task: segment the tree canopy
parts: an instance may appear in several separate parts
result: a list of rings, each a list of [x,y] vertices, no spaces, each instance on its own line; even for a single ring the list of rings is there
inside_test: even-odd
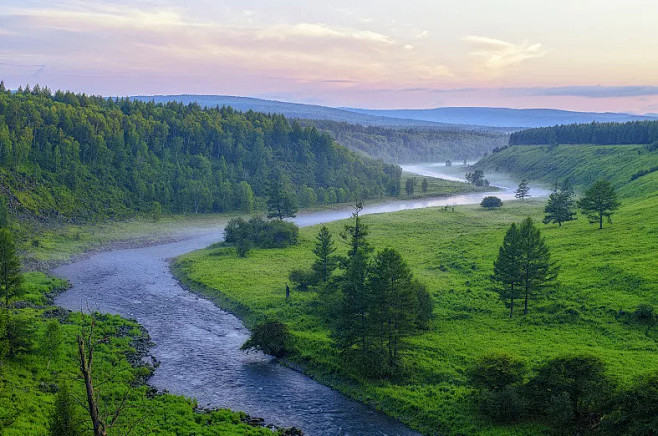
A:
[[[591,223],[599,223],[599,229],[603,229],[603,217],[608,218],[609,222],[611,216],[614,212],[622,204],[617,198],[616,192],[610,182],[606,180],[599,180],[592,185],[585,193],[585,194],[578,202],[578,206],[587,217]]]

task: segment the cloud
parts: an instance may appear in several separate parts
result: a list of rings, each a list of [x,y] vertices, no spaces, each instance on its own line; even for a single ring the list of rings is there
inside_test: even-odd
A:
[[[481,36],[468,35],[462,39],[470,44],[476,49],[470,54],[483,58],[485,67],[490,70],[501,70],[514,65],[521,63],[526,60],[543,57],[548,51],[542,49],[541,44],[524,42],[520,44],[515,44],[497,39]]]

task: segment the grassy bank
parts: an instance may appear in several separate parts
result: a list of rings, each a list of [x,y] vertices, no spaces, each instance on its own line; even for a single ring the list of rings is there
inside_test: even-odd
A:
[[[509,320],[507,310],[489,284],[492,265],[507,226],[528,216],[541,220],[543,203],[537,201],[509,202],[500,210],[488,211],[476,206],[457,207],[454,213],[432,208],[363,217],[371,231],[370,241],[377,248],[393,247],[402,253],[417,277],[428,285],[436,302],[435,315],[430,331],[411,340],[406,359],[407,378],[394,382],[375,382],[362,379],[346,371],[332,349],[327,329],[316,314],[320,302],[313,293],[294,293],[288,302],[284,298],[287,275],[292,268],[309,266],[317,227],[301,229],[299,246],[278,250],[255,250],[246,258],[238,258],[229,248],[213,247],[181,257],[174,268],[184,282],[243,317],[248,325],[268,317],[280,319],[288,324],[297,342],[298,352],[292,359],[309,373],[349,395],[375,407],[426,433],[498,433],[523,434],[540,430],[528,425],[496,426],[478,417],[471,405],[465,372],[477,357],[491,350],[505,350],[521,356],[532,366],[558,354],[586,352],[601,356],[611,374],[626,384],[634,377],[658,366],[658,330],[645,335],[645,327],[628,322],[621,314],[633,311],[641,303],[658,306],[658,273],[654,258],[658,245],[658,217],[655,213],[656,196],[648,198],[628,200],[614,217],[614,224],[599,232],[583,218],[562,227],[542,226],[543,232],[561,269],[559,285],[530,305],[530,315]],[[335,236],[345,223],[339,222],[327,225]]]
[[[484,192],[497,191],[499,188],[488,186],[476,186],[472,184],[458,181],[454,181],[429,177],[421,176],[403,171],[401,179],[401,193],[399,198],[404,199],[413,199],[448,196],[474,192]],[[407,179],[415,179],[415,186],[413,194],[407,195],[404,189]],[[422,191],[422,186],[423,180],[427,180],[427,187],[426,191]]]
[[[31,351],[0,363],[0,433],[7,436],[40,435],[48,434],[47,427],[54,408],[56,393],[64,384],[68,385],[72,394],[82,401],[85,394],[76,359],[76,337],[90,321],[78,313],[71,313],[50,305],[47,294],[67,286],[64,281],[47,277],[41,273],[27,273],[24,286],[27,292],[11,316],[24,320],[33,331]],[[197,410],[195,401],[180,396],[156,393],[142,382],[153,368],[139,363],[148,348],[148,335],[135,323],[116,316],[98,315],[95,329],[98,338],[107,337],[107,341],[99,345],[94,356],[94,377],[102,399],[101,404],[111,410],[117,408],[126,391],[128,400],[112,434],[132,428],[132,434],[147,435],[175,435],[186,434],[209,435],[272,435],[272,430],[248,425],[247,418],[243,413],[224,410],[203,413]],[[47,325],[52,320],[56,320],[62,340],[57,341],[59,353],[51,354],[53,347],[44,348]],[[88,428],[89,417],[80,406],[76,406],[75,415],[82,428]]]
[[[650,152],[644,145],[517,145],[489,155],[477,163],[476,167],[488,171],[494,171],[514,174],[521,178],[544,181],[549,186],[568,177],[576,187],[583,188],[602,178],[609,180],[619,189],[622,196],[633,197],[652,194],[653,190],[648,188],[649,180],[656,176],[656,172],[638,178],[637,181],[643,183],[632,183],[631,178],[640,171],[658,167],[658,152]]]

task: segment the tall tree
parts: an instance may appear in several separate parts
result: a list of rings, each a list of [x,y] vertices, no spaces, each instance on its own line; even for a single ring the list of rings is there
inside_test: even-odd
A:
[[[515,299],[520,296],[521,274],[520,264],[521,260],[520,234],[516,223],[512,223],[505,236],[502,245],[499,249],[498,257],[494,262],[494,270],[492,278],[498,284],[497,288],[503,300],[509,300],[510,314],[511,319],[514,314],[514,307]]]
[[[553,192],[550,195],[544,211],[546,215],[542,221],[545,225],[553,222],[561,226],[563,222],[567,222],[575,219],[576,212],[574,208],[573,191],[569,190],[561,189]]]
[[[3,298],[7,315],[9,314],[9,305],[11,299],[21,295],[23,291],[21,286],[22,282],[21,268],[19,260],[17,256],[15,246],[10,231],[4,228],[0,230],[0,298]]]
[[[428,180],[427,178],[423,178],[421,185],[421,189],[423,193],[427,192],[428,190],[429,185]]]
[[[556,276],[557,271],[552,265],[550,261],[550,253],[544,238],[541,236],[540,231],[534,224],[531,218],[527,217],[519,227],[520,259],[520,265],[521,283],[524,294],[524,314],[528,314],[528,305],[529,299],[533,298],[536,292],[551,282]]]
[[[70,393],[66,383],[61,383],[60,388],[56,396],[55,401],[54,408],[50,417],[49,426],[49,436],[77,436],[83,434],[78,423],[75,411],[75,404],[73,398]]]
[[[337,266],[337,260],[333,253],[336,251],[331,234],[327,228],[324,225],[316,237],[316,244],[313,250],[316,258],[311,267],[317,279],[321,282],[326,283]]]
[[[621,203],[617,198],[617,195],[611,183],[606,180],[599,180],[592,185],[586,192],[584,196],[578,202],[578,206],[581,210],[588,218],[590,223],[599,223],[599,229],[603,229],[603,218],[606,217],[610,222],[610,218],[614,211],[620,207]]]
[[[416,179],[412,177],[411,177],[406,180],[405,185],[405,191],[408,196],[414,195],[413,194],[415,189],[416,183]]]
[[[402,341],[416,329],[418,313],[418,301],[415,288],[410,270],[398,252],[392,249],[388,248],[377,253],[373,260],[368,282],[373,303],[371,311],[370,329],[374,345],[385,353],[387,361],[387,367],[389,371],[396,367],[399,360]]]
[[[522,200],[530,196],[529,193],[529,188],[530,190],[528,183],[526,179],[523,179],[519,184],[515,192],[515,197]]]
[[[278,172],[269,181],[267,192],[268,194],[267,202],[268,212],[267,217],[272,218],[276,217],[282,220],[287,217],[295,217],[298,209],[287,182],[286,182],[282,173]]]

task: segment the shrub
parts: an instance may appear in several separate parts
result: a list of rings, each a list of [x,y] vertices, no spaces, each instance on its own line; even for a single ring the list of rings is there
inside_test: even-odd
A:
[[[495,391],[485,390],[479,392],[477,399],[480,412],[488,418],[494,421],[504,423],[509,423],[517,421],[521,418],[525,407],[525,403],[523,398],[519,391],[519,387],[515,386],[508,386],[503,389]]]
[[[525,362],[516,356],[503,352],[494,352],[481,356],[470,370],[468,374],[470,382],[476,387],[494,391],[502,390],[512,385],[516,385],[522,382],[526,371],[526,366]]]
[[[658,370],[641,377],[630,387],[622,391],[615,397],[611,412],[602,419],[601,428],[602,434],[647,435],[658,434]]]
[[[283,357],[291,353],[292,349],[292,342],[290,334],[286,325],[280,321],[272,320],[256,326],[253,330],[250,338],[242,345],[241,350],[255,349],[279,358]]]
[[[302,291],[307,291],[309,287],[319,283],[316,275],[313,271],[309,270],[301,269],[297,268],[290,271],[289,275],[289,279],[293,284],[297,290]]]
[[[299,228],[293,223],[280,220],[266,221],[259,217],[255,217],[247,221],[242,218],[231,219],[225,228],[224,234],[226,243],[233,243],[239,256],[244,257],[249,250],[253,247],[266,248],[283,248],[297,243]]]
[[[500,198],[493,196],[487,196],[481,201],[480,206],[489,209],[497,208],[501,207],[503,203],[502,202]]]

